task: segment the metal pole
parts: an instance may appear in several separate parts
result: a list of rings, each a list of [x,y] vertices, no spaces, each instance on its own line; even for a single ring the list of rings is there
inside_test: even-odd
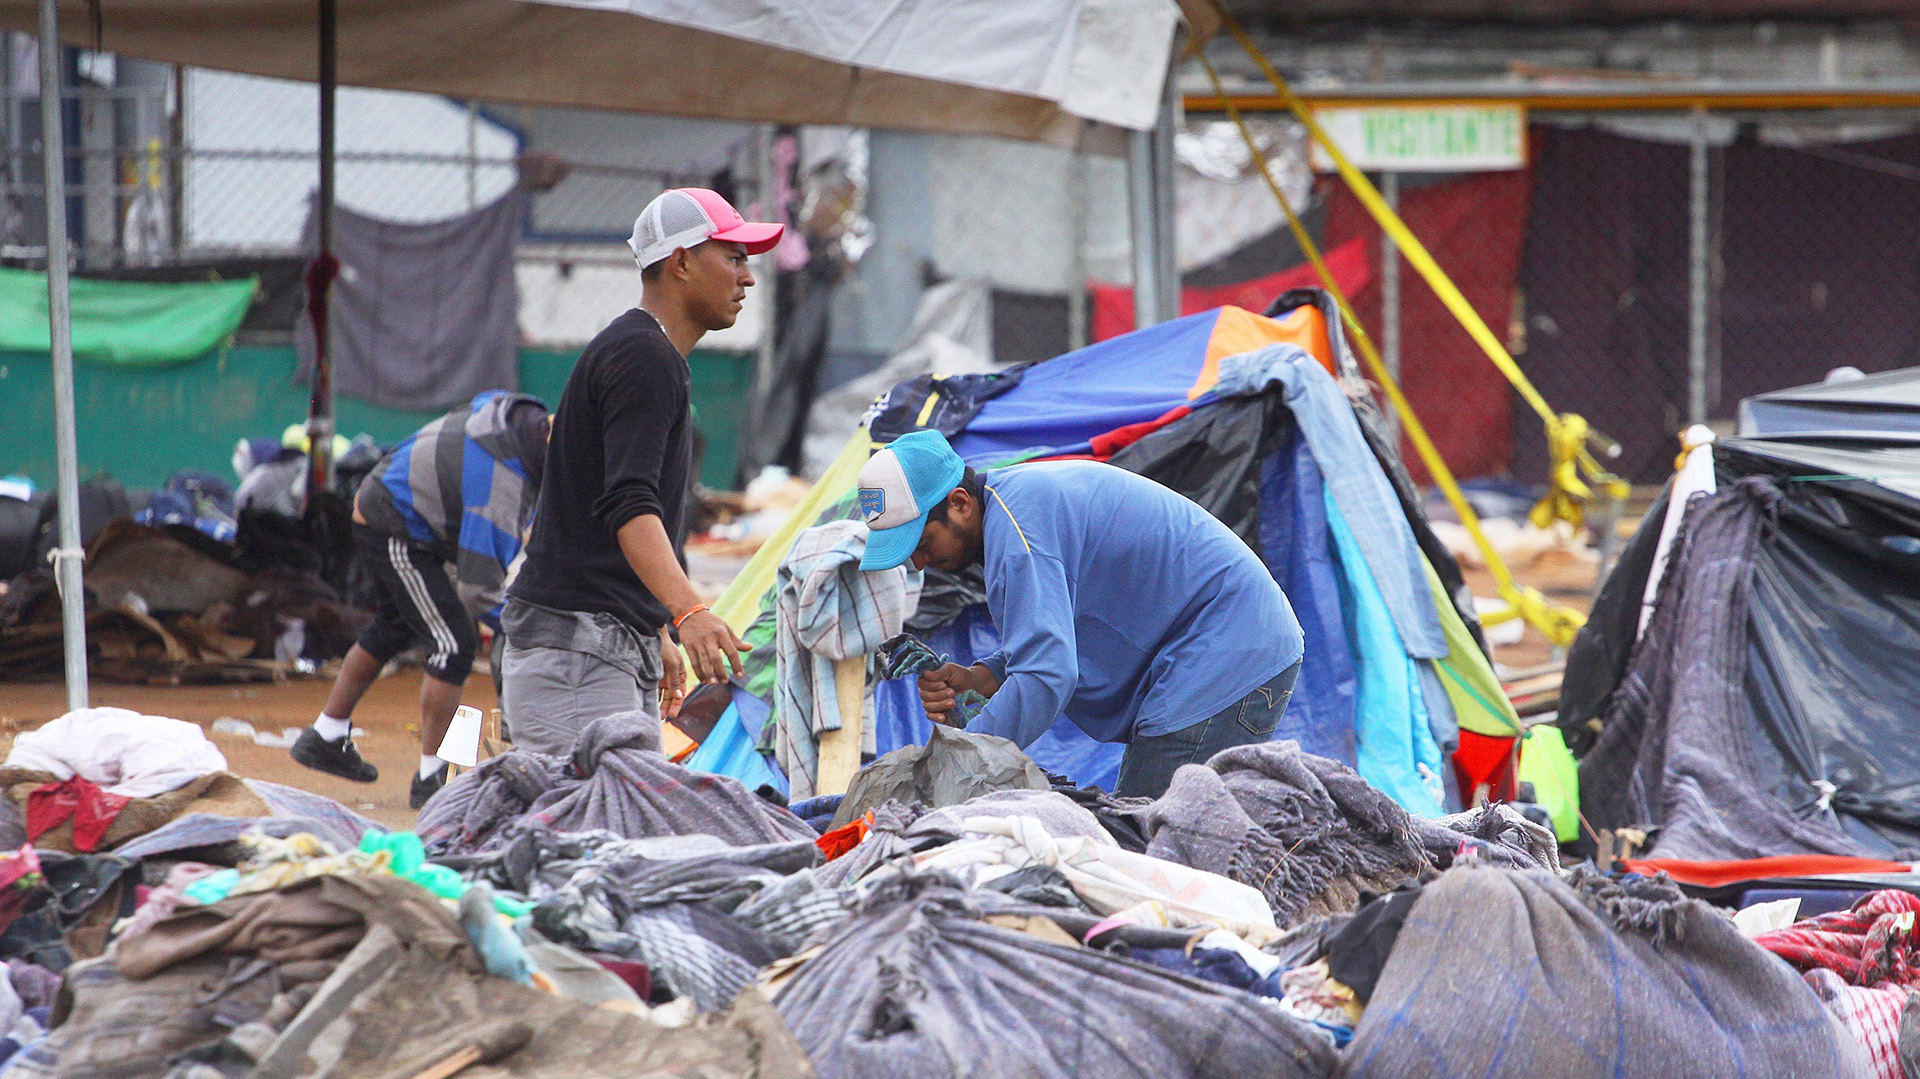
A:
[[[1067,196],[1069,201],[1068,300],[1068,347],[1070,351],[1084,347],[1088,342],[1088,303],[1085,261],[1086,229],[1086,164],[1084,156],[1077,150],[1070,151],[1068,161]]]
[[[1131,246],[1134,308],[1137,329],[1157,324],[1160,305],[1157,295],[1158,276],[1153,248],[1157,232],[1155,227],[1156,203],[1153,190],[1153,131],[1131,131],[1128,136],[1128,200]]]
[[[1164,84],[1160,115],[1153,132],[1153,176],[1155,207],[1155,242],[1153,248],[1157,278],[1155,296],[1158,303],[1158,321],[1171,320],[1180,316],[1180,280],[1178,271],[1175,203],[1174,138],[1182,107],[1174,71],[1170,69]]]
[[[1129,132],[1128,159],[1128,188],[1136,329],[1179,316],[1178,276],[1173,225],[1173,140],[1177,103],[1174,71],[1169,70],[1164,84],[1160,111],[1153,129]]]
[[[5,139],[7,146],[7,162],[5,176],[9,189],[18,188],[20,180],[18,154],[18,128],[19,124],[15,96],[15,75],[13,63],[13,36],[11,32],[0,32],[0,109],[4,110]]]
[[[1705,424],[1707,417],[1708,240],[1708,147],[1705,109],[1696,106],[1692,111],[1693,118],[1690,163],[1689,206],[1690,240],[1688,328],[1688,423]]]
[[[761,291],[760,301],[763,318],[757,353],[755,382],[757,391],[764,394],[775,377],[777,361],[778,289],[778,252],[770,251],[760,257],[761,271],[756,277],[756,289]],[[781,184],[774,156],[777,131],[772,123],[761,127],[756,156],[757,183],[760,191],[761,220],[785,221],[786,207],[780,204],[778,195]],[[743,485],[750,478],[739,474],[738,454],[735,455],[736,482]]]
[[[1590,526],[1593,531],[1597,555],[1596,571],[1591,593],[1592,600],[1596,602],[1614,565],[1618,551],[1618,522],[1622,513],[1623,500],[1615,497],[1603,484],[1595,493],[1598,504],[1589,512]]]
[[[173,252],[177,256],[186,245],[184,185],[186,157],[189,149],[186,142],[188,95],[186,85],[186,68],[182,65],[174,64],[170,84],[173,92],[172,113],[169,122],[169,134],[172,150],[168,157],[167,183],[168,193],[169,234],[172,240]]]
[[[1382,314],[1381,319],[1382,363],[1397,383],[1401,376],[1401,334],[1402,306],[1400,282],[1400,258],[1396,243],[1383,230],[1380,240]],[[1397,214],[1400,206],[1398,172],[1387,171],[1381,174],[1380,190],[1385,203]],[[1392,440],[1397,446],[1400,433],[1400,421],[1397,411],[1387,408],[1386,417]]]
[[[57,0],[39,0],[40,91],[47,228],[50,345],[55,407],[59,546],[51,553],[62,607],[65,671],[69,709],[76,710],[89,706],[77,456],[77,437],[68,270],[64,129],[62,121],[61,53],[57,25]]]
[[[467,163],[466,178],[468,207],[470,211],[477,208],[478,127],[477,103],[469,99],[466,106],[467,132]]]
[[[335,422],[329,346],[328,292],[339,267],[332,253],[334,215],[335,101],[337,82],[336,43],[336,0],[319,0],[319,172],[317,198],[318,252],[306,273],[307,302],[315,339],[315,355],[307,431],[309,446],[307,501],[309,511],[321,504],[319,496],[330,487],[331,456]]]

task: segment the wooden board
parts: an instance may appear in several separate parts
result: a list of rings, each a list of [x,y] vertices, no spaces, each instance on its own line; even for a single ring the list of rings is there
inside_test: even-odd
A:
[[[818,741],[816,795],[844,794],[860,766],[863,735],[863,709],[865,694],[866,656],[834,661],[835,687],[842,723],[838,730],[823,732]]]

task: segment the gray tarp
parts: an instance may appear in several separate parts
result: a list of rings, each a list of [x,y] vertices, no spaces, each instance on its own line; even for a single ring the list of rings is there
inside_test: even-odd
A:
[[[930,1079],[966,1076],[1125,1079],[1259,1076],[1265,1079],[1304,1079],[1329,1075],[1334,1051],[1314,1029],[1248,994],[1085,949],[1065,947],[978,921],[987,897],[968,895],[919,876],[878,890],[856,922],[841,932],[780,991],[775,1004],[822,1079]]]
[[[891,752],[859,770],[834,816],[832,828],[841,828],[890,800],[934,809],[955,805],[991,791],[1021,789],[1043,791],[1051,789],[1046,774],[1009,740],[989,735],[975,734],[936,724],[926,745],[909,745]]]
[[[332,290],[329,345],[336,393],[385,407],[417,411],[445,410],[468,401],[483,390],[518,390],[518,295],[513,254],[527,211],[527,193],[518,187],[490,205],[448,220],[420,224],[385,221],[342,207],[336,209],[333,247],[342,268]],[[310,377],[315,349],[310,318],[303,308],[296,331],[302,381]],[[307,228],[308,244],[315,244],[315,223],[310,215]]]
[[[1854,1079],[1868,1075],[1857,1041],[1838,1025],[1793,970],[1743,937],[1729,919],[1698,901],[1685,899],[1666,878],[1636,880],[1632,893],[1597,876],[1566,884],[1551,872],[1462,866],[1426,886],[1408,916],[1346,1054],[1343,1075],[1354,1077],[1463,1079],[1714,1079]]]

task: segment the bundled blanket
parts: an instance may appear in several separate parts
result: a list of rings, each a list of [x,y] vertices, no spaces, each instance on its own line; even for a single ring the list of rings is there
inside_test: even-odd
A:
[[[595,720],[582,731],[567,761],[518,750],[492,759],[451,782],[422,809],[416,830],[433,854],[464,854],[491,849],[509,841],[506,826],[522,817],[558,832],[609,831],[624,837],[707,834],[736,846],[816,838],[812,829],[788,811],[755,795],[736,779],[691,771],[667,760],[658,750],[643,748],[654,736],[640,713],[624,713]]]
[[[588,858],[574,863],[568,881],[544,895],[532,914],[535,927],[552,940],[644,963],[654,980],[706,1013],[725,1011],[764,965],[798,952],[813,935],[841,921],[846,910],[840,890],[818,883],[810,869],[818,852],[807,842],[732,848],[704,835],[621,841],[599,845]]]
[[[1823,769],[1821,751],[1808,730],[1778,730],[1754,704],[1762,696],[1750,682],[1749,665],[1771,645],[1757,625],[1767,620],[1762,585],[1770,567],[1762,554],[1769,534],[1782,528],[1783,495],[1773,480],[1749,476],[1691,503],[1668,560],[1655,608],[1622,679],[1601,707],[1602,732],[1579,766],[1582,809],[1594,828],[1658,828],[1653,856],[1693,860],[1746,859],[1786,854],[1887,855],[1885,846],[1863,842],[1871,829],[1843,826],[1841,814],[1873,818],[1912,812],[1910,807],[1878,805],[1830,759]]]
[[[862,911],[781,989],[775,1004],[821,1078],[932,1079],[963,1076],[1092,1077],[1131,1079],[1258,1075],[1272,1079],[1305,1079],[1330,1075],[1334,1051],[1308,1026],[1252,995],[1086,949],[1069,947],[982,922],[981,894],[955,891],[932,876],[895,881],[872,894]]]
[[[1407,916],[1348,1050],[1345,1074],[1355,1077],[1435,1076],[1486,1079],[1676,1079],[1829,1077],[1857,1079],[1869,1075],[1859,1045],[1833,1020],[1805,984],[1710,907],[1683,896],[1666,878],[1631,878],[1622,884],[1583,874],[1567,884],[1553,873],[1461,865],[1426,886]]]
[[[1496,810],[1491,819],[1482,811],[1441,822],[1418,821],[1343,763],[1303,753],[1296,742],[1286,740],[1230,748],[1205,764],[1179,768],[1165,796],[1137,813],[1149,838],[1148,855],[1228,877],[1261,890],[1272,908],[1276,924],[1285,928],[1319,916],[1353,911],[1365,892],[1379,893],[1447,864],[1461,844],[1481,850],[1489,861],[1521,865],[1553,865],[1553,841],[1542,828]]]

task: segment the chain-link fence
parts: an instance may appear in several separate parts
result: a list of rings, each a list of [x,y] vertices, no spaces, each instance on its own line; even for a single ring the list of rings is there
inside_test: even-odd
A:
[[[1639,482],[1657,482],[1671,469],[1676,432],[1698,417],[1729,427],[1741,398],[1852,366],[1868,373],[1920,362],[1920,118],[1903,111],[1855,113],[1535,113],[1526,168],[1504,172],[1380,176],[1407,221],[1556,408],[1580,413],[1621,446],[1617,471]],[[124,60],[118,86],[83,80],[67,92],[69,223],[79,270],[100,273],[303,256],[317,168],[316,94],[310,85],[188,69],[128,81]],[[637,208],[668,184],[716,185],[747,210],[757,199],[768,143],[748,125],[474,104],[415,94],[342,89],[336,190],[341,206],[390,221],[436,221],[486,205],[515,185],[530,150],[565,160],[571,171],[531,201],[521,258],[590,267],[602,256],[610,273],[627,265],[620,248]],[[1337,178],[1307,173],[1298,133],[1273,117],[1255,122],[1319,243],[1356,271],[1352,299],[1449,462],[1460,475],[1544,478],[1543,428],[1418,275],[1384,250],[1377,225]],[[1301,263],[1264,187],[1232,158],[1237,132],[1207,142],[1206,117],[1194,117],[1183,149],[1179,232],[1187,287],[1219,291]],[[0,261],[32,266],[45,261],[38,99],[10,71],[0,81]],[[1047,355],[1068,345],[1071,309],[1048,299],[1045,334],[1008,312],[1013,337]],[[1111,239],[1080,236],[1086,277],[1101,276],[1090,255]],[[529,330],[539,339],[579,336],[544,324]]]
[[[68,221],[76,265],[83,271],[231,259],[295,257],[311,249],[309,216],[318,179],[317,93],[311,85],[194,69],[169,69],[151,85],[111,86],[82,82],[66,90]],[[488,205],[522,180],[529,153],[566,166],[557,183],[536,186],[524,232],[528,244],[609,245],[625,240],[636,210],[666,186],[694,183],[731,188],[730,195],[756,197],[754,127],[695,124],[665,140],[635,127],[672,121],[578,110],[533,110],[454,101],[427,95],[344,88],[338,94],[336,194],[341,207],[397,223],[441,220]],[[40,100],[33,88],[0,78],[0,258],[31,264],[45,259]],[[687,141],[690,150],[662,145]]]
[[[1799,113],[1680,113],[1535,116],[1527,168],[1508,172],[1379,176],[1378,185],[1397,196],[1401,214],[1555,408],[1579,413],[1621,446],[1612,466],[1634,482],[1659,483],[1671,472],[1679,431],[1696,419],[1730,431],[1742,397],[1823,379],[1833,368],[1852,367],[1868,373],[1920,363],[1920,119],[1893,111],[1809,120]],[[1451,466],[1463,476],[1506,475],[1534,483],[1545,477],[1543,427],[1404,259],[1394,271],[1373,220],[1336,177],[1318,178],[1305,216],[1328,252],[1358,242],[1368,255],[1352,299],[1374,340],[1398,357],[1402,384]],[[1276,267],[1299,256],[1283,241],[1270,257]]]

